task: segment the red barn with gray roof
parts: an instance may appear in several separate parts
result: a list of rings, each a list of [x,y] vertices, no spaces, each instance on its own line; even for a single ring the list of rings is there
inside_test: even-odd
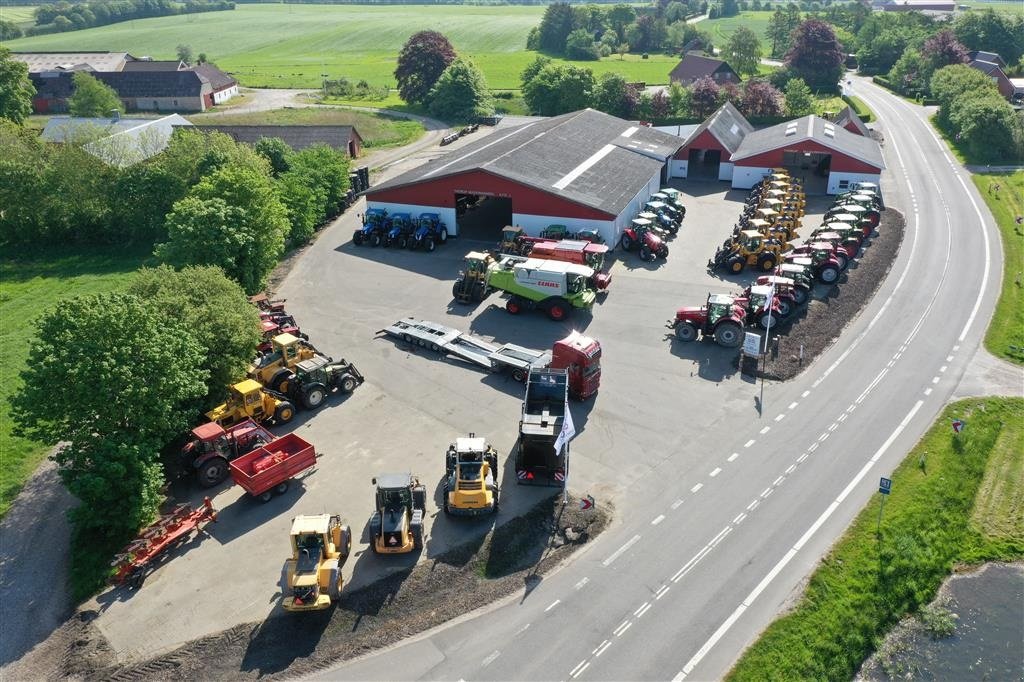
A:
[[[745,136],[753,131],[753,127],[731,103],[727,102],[687,136],[671,162],[672,177],[729,180],[732,176],[731,156],[739,147]]]
[[[450,234],[496,242],[504,225],[519,225],[532,235],[552,224],[563,224],[573,231],[586,228],[598,230],[609,244],[616,243],[623,229],[668,176],[668,162],[681,145],[681,138],[592,110],[587,109],[555,117],[537,120],[508,129],[501,129],[366,191],[367,208],[381,208],[393,213],[440,213]]]

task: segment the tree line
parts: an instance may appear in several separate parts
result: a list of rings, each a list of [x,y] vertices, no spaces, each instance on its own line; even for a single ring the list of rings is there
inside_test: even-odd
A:
[[[35,9],[35,25],[26,30],[28,36],[71,31],[143,18],[216,11],[235,9],[235,3],[230,0],[185,0],[181,2],[170,0],[96,0],[91,2],[75,3],[62,2],[41,5]]]

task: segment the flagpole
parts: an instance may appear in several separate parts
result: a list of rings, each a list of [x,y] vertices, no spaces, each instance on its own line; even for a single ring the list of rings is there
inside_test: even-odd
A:
[[[766,308],[768,316],[768,324],[766,328],[762,353],[762,368],[760,394],[761,415],[763,416],[765,412],[764,405],[764,376],[766,371],[767,355],[767,346],[773,319],[772,306],[774,301],[775,291],[775,284],[772,282],[766,304]]]

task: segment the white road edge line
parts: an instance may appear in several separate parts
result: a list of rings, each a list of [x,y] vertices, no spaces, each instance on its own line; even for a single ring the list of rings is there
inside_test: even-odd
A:
[[[674,511],[676,509],[683,504],[683,500],[682,499],[678,499],[672,503],[671,507]]]
[[[551,603],[548,607],[546,607],[544,611],[547,612],[554,608],[555,607],[560,603],[560,599],[556,599],[555,601]]]
[[[485,658],[482,662],[482,667],[486,667],[500,656],[500,652],[497,650],[495,650]]]
[[[743,447],[748,448],[752,446],[756,441],[752,439],[746,442]]]
[[[605,567],[609,566],[613,562],[634,544],[642,537],[638,534],[635,535],[611,555],[602,562]]]
[[[589,581],[589,577],[585,577],[575,584],[574,589],[578,590],[585,586]]]
[[[677,679],[682,679],[689,675],[700,662],[785,567],[802,547],[807,543],[855,488],[903,431],[923,405],[923,401],[919,400],[874,455],[854,477],[835,500],[825,510],[797,542],[769,572],[684,666]]]

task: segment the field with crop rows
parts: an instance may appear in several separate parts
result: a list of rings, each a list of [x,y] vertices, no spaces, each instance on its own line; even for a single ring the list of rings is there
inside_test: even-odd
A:
[[[0,20],[9,21],[24,27],[34,24],[34,16],[35,6],[0,6]]]
[[[323,73],[332,78],[363,79],[374,85],[394,85],[393,73],[398,51],[406,39],[416,30],[435,29],[446,34],[460,54],[470,57],[481,67],[492,89],[518,88],[520,72],[536,55],[525,50],[526,34],[541,20],[543,6],[457,6],[251,5],[239,4],[236,10],[138,20],[85,30],[9,41],[11,50],[121,50],[157,58],[173,58],[177,44],[188,43],[195,53],[205,52],[220,67],[234,74],[244,85],[260,87],[319,87]],[[597,73],[618,71],[632,80],[663,84],[676,59],[655,54],[646,60],[627,54],[623,61],[616,55],[597,62],[582,62]]]

